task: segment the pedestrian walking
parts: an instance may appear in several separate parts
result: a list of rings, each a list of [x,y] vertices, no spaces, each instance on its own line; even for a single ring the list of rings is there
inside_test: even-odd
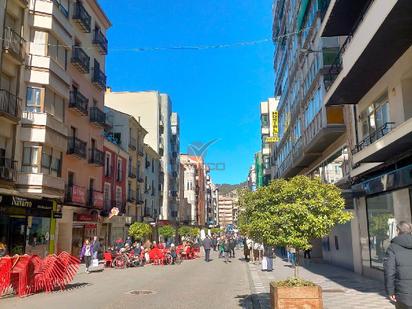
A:
[[[235,237],[230,237],[229,241],[230,251],[230,258],[235,258],[235,252],[236,242],[234,238]]]
[[[80,255],[80,259],[81,261],[84,257],[84,261],[86,266],[86,273],[89,273],[89,270],[94,251],[93,252],[93,247],[90,243],[89,239],[86,239],[82,247]]]
[[[273,254],[274,248],[271,246],[267,245],[263,245],[263,249],[262,266],[262,271],[269,271],[269,272],[273,270],[273,259],[274,255]]]
[[[296,265],[296,249],[293,247],[289,247],[289,250],[290,262],[294,268]]]
[[[224,239],[221,237],[218,242],[219,258],[222,258],[224,255]]]
[[[247,241],[246,237],[244,238],[243,239],[243,246],[245,261],[247,262],[249,261],[250,253],[250,249],[247,243]]]
[[[256,263],[256,262],[258,263],[260,262],[259,258],[259,254],[260,244],[256,242],[254,242],[253,245],[253,262]]]
[[[384,260],[384,269],[385,285],[386,291],[391,301],[394,302],[397,309],[412,309],[412,228],[412,224],[402,221],[397,226],[398,236],[392,239],[391,243],[387,250]]]
[[[230,262],[232,262],[229,260],[230,252],[230,244],[228,239],[226,238],[224,241],[224,249],[225,263]]]
[[[212,241],[212,246],[214,251],[217,251],[217,240],[216,236],[213,236]]]
[[[210,251],[212,246],[212,242],[209,236],[207,235],[205,239],[203,241],[203,245],[205,253],[205,261],[208,262],[210,261]]]
[[[93,248],[93,259],[98,259],[98,253],[100,250],[100,243],[97,236],[95,236],[94,235],[92,244]]]

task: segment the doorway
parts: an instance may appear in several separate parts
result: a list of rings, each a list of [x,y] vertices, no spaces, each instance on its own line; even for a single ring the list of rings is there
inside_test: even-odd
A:
[[[18,254],[22,255],[25,251],[26,240],[27,222],[27,217],[22,217],[6,216],[2,215],[0,218],[0,242],[4,243],[7,247],[7,253],[10,255]]]

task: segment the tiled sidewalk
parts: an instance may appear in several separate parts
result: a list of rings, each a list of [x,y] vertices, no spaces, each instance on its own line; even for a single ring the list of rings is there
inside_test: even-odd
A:
[[[384,297],[383,283],[363,277],[357,274],[344,269],[327,264],[319,263],[311,263],[306,267],[300,267],[300,277],[311,281],[321,286],[323,290],[324,309],[363,309],[367,308],[376,309],[392,309],[395,307]],[[285,262],[279,258],[275,259],[273,272],[261,272],[260,265],[248,264],[253,284],[253,293],[255,293],[261,308],[270,308],[269,296],[270,290],[269,285],[271,281],[282,280],[287,278],[293,276],[293,269]]]

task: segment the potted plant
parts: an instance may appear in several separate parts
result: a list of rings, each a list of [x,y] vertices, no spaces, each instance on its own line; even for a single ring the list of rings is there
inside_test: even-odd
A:
[[[159,234],[160,235],[164,238],[165,242],[167,240],[174,235],[175,231],[174,227],[170,225],[162,225],[164,226],[160,226],[158,230]]]
[[[297,176],[289,180],[277,179],[271,182],[268,186],[260,188],[254,192],[243,190],[240,195],[240,203],[242,211],[239,220],[241,231],[258,242],[273,246],[287,246],[295,248],[298,257],[299,251],[311,248],[311,240],[327,236],[336,224],[343,224],[351,219],[351,213],[345,211],[344,204],[340,189],[331,184],[323,184],[320,179],[312,179],[305,176]],[[321,291],[320,287],[299,278],[299,258],[294,269],[294,276],[286,281],[275,282],[271,283],[272,308],[289,308],[293,305],[297,308],[322,308]],[[305,304],[313,304],[309,307],[305,307]]]

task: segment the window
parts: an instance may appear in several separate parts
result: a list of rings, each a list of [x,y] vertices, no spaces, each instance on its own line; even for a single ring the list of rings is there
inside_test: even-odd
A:
[[[108,209],[111,207],[111,187],[110,183],[105,183],[104,186],[104,194],[105,208]]]
[[[26,100],[26,111],[30,112],[34,112],[38,113],[42,111],[42,93],[43,89],[41,88],[31,87],[27,87]]]
[[[48,37],[48,56],[56,62],[62,67],[66,70],[67,64],[67,51],[64,47],[64,42],[62,42],[57,39],[51,34],[49,32]]]
[[[152,167],[152,173],[156,172],[154,170],[154,159],[152,159],[152,165],[151,163]]]
[[[111,154],[107,152],[105,154],[105,164],[104,169],[105,177],[110,177],[111,175]]]
[[[119,158],[117,161],[117,181],[122,181],[122,159]]]
[[[339,245],[338,236],[335,235],[334,239],[335,241],[335,249],[338,250],[339,250]]]
[[[383,269],[383,261],[386,250],[389,245],[391,240],[396,236],[396,222],[394,214],[393,199],[392,191],[390,192],[366,198],[368,226],[370,259],[371,266],[379,269]]]
[[[263,114],[261,118],[261,123],[262,127],[268,127],[269,125],[268,116],[267,114]]]
[[[116,203],[117,207],[120,207],[122,203],[122,188],[120,187],[116,187]]]
[[[56,116],[54,117],[63,122],[64,118],[64,111],[65,101],[63,98],[56,94],[52,91],[46,88],[45,92],[44,107],[44,111],[51,115]]]
[[[368,136],[377,130],[383,128],[386,123],[390,122],[389,107],[389,102],[387,94],[378,99],[361,113],[360,118],[361,125],[362,131],[362,139]]]
[[[24,146],[23,149],[23,157],[22,168],[23,172],[30,173],[38,173],[39,171],[39,147],[35,146]]]

